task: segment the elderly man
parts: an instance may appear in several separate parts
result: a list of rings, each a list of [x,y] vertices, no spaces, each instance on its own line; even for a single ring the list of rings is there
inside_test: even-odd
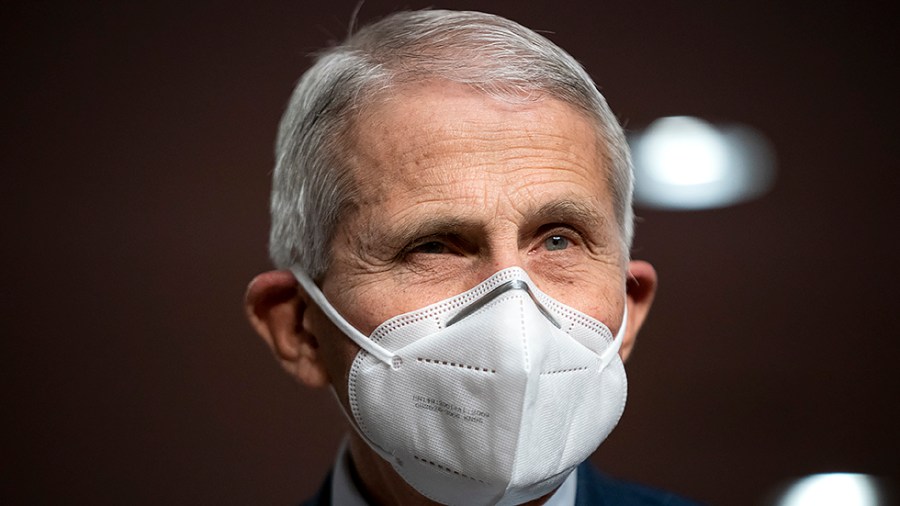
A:
[[[648,263],[628,260],[632,231],[630,155],[620,126],[587,74],[573,58],[540,35],[506,19],[480,13],[436,11],[398,13],[358,31],[344,43],[321,54],[297,86],[280,126],[272,198],[271,256],[279,270],[258,275],[247,289],[247,316],[288,373],[308,387],[331,387],[352,429],[324,486],[310,504],[681,504],[674,496],[604,477],[584,463],[617,423],[626,402],[624,366],[653,298],[657,275]]]

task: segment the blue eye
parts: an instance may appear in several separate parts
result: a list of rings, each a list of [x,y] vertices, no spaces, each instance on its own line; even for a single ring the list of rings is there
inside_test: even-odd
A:
[[[544,245],[548,251],[556,251],[566,249],[569,245],[569,240],[563,236],[556,235],[548,237],[545,241]]]

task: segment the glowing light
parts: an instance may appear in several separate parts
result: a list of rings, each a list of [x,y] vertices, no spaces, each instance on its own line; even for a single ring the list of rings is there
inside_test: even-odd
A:
[[[728,146],[717,131],[707,123],[692,117],[679,116],[659,119],[648,128],[645,139],[639,146],[640,155],[646,168],[657,180],[676,185],[696,185],[716,181],[723,178],[726,172]]]
[[[863,474],[845,473],[830,473],[809,476],[800,480],[790,487],[778,503],[778,506],[876,506],[880,504],[877,483],[872,477]]]
[[[716,127],[700,119],[686,116],[659,118],[643,132],[630,137],[635,165],[635,200],[640,204],[651,207],[678,209],[700,209],[726,206],[760,196],[772,186],[774,171],[774,158],[769,144],[762,135],[747,126],[735,125]]]

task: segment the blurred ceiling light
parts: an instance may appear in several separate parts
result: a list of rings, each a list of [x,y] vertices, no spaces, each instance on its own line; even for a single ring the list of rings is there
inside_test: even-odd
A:
[[[872,477],[864,474],[846,473],[829,473],[808,476],[794,483],[777,502],[777,506],[882,506],[877,481]]]
[[[717,127],[697,118],[685,116],[659,118],[642,132],[630,136],[635,166],[635,199],[638,204],[650,207],[669,209],[702,209],[728,206],[760,196],[771,187],[774,177],[774,157],[769,143],[760,133],[745,125],[728,125]]]

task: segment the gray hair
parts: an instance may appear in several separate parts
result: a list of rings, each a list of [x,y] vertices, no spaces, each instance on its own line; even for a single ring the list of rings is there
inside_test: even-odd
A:
[[[343,43],[319,54],[314,65],[300,78],[281,121],[277,141],[271,207],[270,255],[277,268],[300,267],[313,279],[320,279],[329,266],[331,241],[340,219],[354,204],[356,191],[352,167],[346,149],[358,111],[384,94],[403,85],[433,79],[464,84],[504,101],[529,101],[548,96],[575,107],[596,123],[608,185],[611,191],[625,259],[630,248],[633,232],[633,212],[631,206],[633,182],[631,155],[619,123],[583,67],[567,53],[541,35],[505,18],[483,13],[434,10],[399,12],[357,31]]]

